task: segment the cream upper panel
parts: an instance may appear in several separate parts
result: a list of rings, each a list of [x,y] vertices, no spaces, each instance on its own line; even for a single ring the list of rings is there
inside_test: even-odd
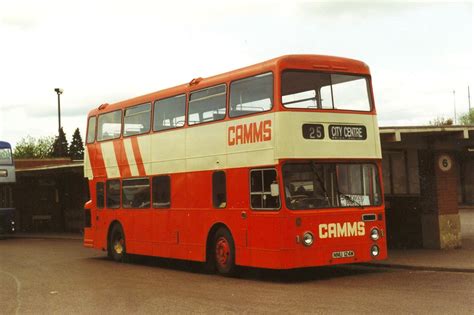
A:
[[[275,156],[277,159],[296,158],[315,158],[320,159],[343,158],[366,159],[381,158],[380,141],[376,116],[372,115],[348,114],[343,113],[305,112],[278,112],[276,115],[275,129],[276,137],[276,147]],[[334,131],[341,131],[341,138],[348,137],[347,130],[352,126],[364,126],[366,130],[366,140],[331,139],[330,135],[330,131],[334,132],[333,138],[338,138],[339,134]],[[305,139],[303,136],[303,124],[323,125],[324,131],[324,137],[321,139]],[[349,128],[339,128],[340,130],[329,129],[329,125],[349,127]]]
[[[142,161],[146,175],[166,174],[232,168],[274,165],[281,159],[330,159],[334,158],[347,159],[381,159],[381,151],[376,116],[335,113],[285,112],[276,112],[190,127],[138,136],[138,150],[132,148],[131,138],[124,139],[124,148],[132,176],[137,176],[138,169],[136,154]],[[329,138],[329,125],[356,126],[364,126],[366,130],[366,140],[336,140]],[[119,177],[119,170],[116,154],[112,142],[103,142],[101,146],[108,177]],[[302,124],[321,125],[324,129],[324,137],[320,139],[304,139]],[[89,155],[86,148],[85,163],[85,177],[93,178],[90,159],[95,158]]]

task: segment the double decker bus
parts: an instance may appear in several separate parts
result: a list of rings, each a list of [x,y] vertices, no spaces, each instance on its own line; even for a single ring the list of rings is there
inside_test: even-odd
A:
[[[387,256],[381,168],[381,150],[369,68],[362,62],[345,58],[314,55],[288,55],[230,72],[207,78],[197,78],[185,84],[114,104],[103,104],[88,113],[85,164],[85,175],[89,180],[91,199],[85,206],[84,246],[104,250],[115,260],[120,261],[129,253],[205,262],[222,274],[232,274],[238,266],[284,269],[359,262],[383,259]]]
[[[13,185],[16,181],[15,168],[13,161],[11,146],[8,142],[0,141],[0,236],[15,232],[15,210],[13,206]]]

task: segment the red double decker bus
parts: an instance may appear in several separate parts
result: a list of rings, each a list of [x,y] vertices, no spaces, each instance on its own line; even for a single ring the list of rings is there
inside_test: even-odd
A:
[[[381,150],[369,68],[362,62],[344,58],[313,55],[289,55],[209,78],[197,78],[186,84],[113,104],[104,104],[91,111],[88,116],[85,162],[85,175],[89,180],[91,199],[85,206],[86,223],[84,237],[84,246],[103,250],[119,262],[129,253],[205,262],[222,274],[232,274],[237,266],[283,269],[370,261],[386,258],[385,218],[381,182]]]

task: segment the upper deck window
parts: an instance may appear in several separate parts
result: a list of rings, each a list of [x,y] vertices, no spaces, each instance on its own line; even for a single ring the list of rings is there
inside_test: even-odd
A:
[[[132,107],[126,109],[124,115],[124,136],[129,136],[147,133],[150,131],[151,109],[151,105],[152,104],[148,103]]]
[[[188,120],[188,124],[192,125],[212,121],[224,119],[226,112],[226,87],[225,83],[220,85],[197,91],[190,94]]]
[[[281,89],[283,105],[288,108],[311,109],[331,109],[363,111],[371,111],[371,100],[369,96],[369,86],[367,78],[363,76],[339,74],[334,74],[311,71],[302,71],[291,70],[283,72]]]
[[[96,118],[97,117],[93,116],[91,117],[90,117],[88,122],[87,137],[86,143],[93,143],[95,140]]]
[[[13,163],[12,158],[11,148],[0,148],[0,165],[10,165]]]
[[[106,114],[99,115],[98,121],[98,125],[97,140],[102,141],[112,139],[119,138],[121,133],[121,110],[117,110]]]
[[[230,117],[236,117],[270,110],[272,108],[273,100],[273,73],[266,73],[248,78],[247,78],[232,82],[230,86]]]
[[[185,123],[185,106],[186,98],[185,94],[160,100],[159,100],[154,103],[154,131],[158,131],[182,127]]]

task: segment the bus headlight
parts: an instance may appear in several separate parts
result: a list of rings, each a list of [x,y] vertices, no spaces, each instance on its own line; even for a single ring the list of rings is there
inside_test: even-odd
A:
[[[380,237],[380,232],[378,228],[374,227],[371,231],[370,236],[373,241],[377,241]]]
[[[310,232],[305,232],[303,236],[303,245],[304,245],[308,247],[312,245],[314,241],[314,237],[312,233]]]
[[[379,255],[379,247],[377,245],[373,245],[371,248],[371,254],[374,258],[375,257]]]

